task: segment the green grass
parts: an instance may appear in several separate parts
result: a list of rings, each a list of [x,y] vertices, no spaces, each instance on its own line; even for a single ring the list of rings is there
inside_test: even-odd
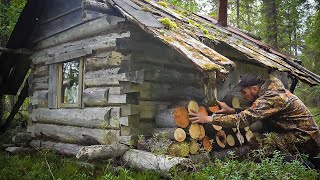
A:
[[[309,106],[309,109],[313,115],[315,120],[316,121],[319,126],[320,124],[320,107],[314,107],[310,108]]]
[[[123,168],[122,166],[116,166],[115,162],[119,165],[117,161],[114,162],[100,162],[92,166],[85,166],[80,164],[74,159],[57,155],[51,152],[43,151],[28,155],[17,155],[11,156],[3,152],[0,152],[0,179],[17,179],[21,180],[42,179],[53,179],[50,170],[52,173],[55,179],[67,180],[72,179],[82,180],[85,179],[120,179],[118,180],[127,179],[149,179],[162,179],[159,175],[151,171],[137,171],[130,169]],[[259,163],[248,160],[241,161],[237,160],[230,160],[224,161],[216,160],[212,163],[201,168],[194,172],[187,174],[182,174],[178,172],[173,172],[172,179],[248,179],[302,179],[306,180],[317,179],[317,172],[314,170],[307,170],[298,160],[291,163],[283,163],[283,158],[277,154],[272,158],[265,158]],[[48,165],[51,166],[49,171]]]

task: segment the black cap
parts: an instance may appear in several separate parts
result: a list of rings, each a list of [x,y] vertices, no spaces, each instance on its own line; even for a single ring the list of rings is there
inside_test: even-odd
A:
[[[246,74],[240,77],[240,81],[238,85],[239,86],[241,90],[246,87],[248,87],[260,84],[262,83],[261,79],[257,76],[252,74]]]

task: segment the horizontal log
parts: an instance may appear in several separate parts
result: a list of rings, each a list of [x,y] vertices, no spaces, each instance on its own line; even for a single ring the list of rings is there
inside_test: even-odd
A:
[[[74,54],[75,57],[79,51],[88,50],[90,50],[86,52],[88,53],[82,54],[85,55],[92,52],[91,51],[105,49],[109,48],[114,49],[116,46],[116,39],[130,36],[129,32],[119,34],[117,33],[112,33],[105,35],[101,35],[85,39],[60,45],[50,48],[34,53],[31,57],[33,64],[48,63],[52,63],[58,61],[60,61],[58,57],[67,56],[73,54]]]
[[[174,135],[174,133],[177,128],[154,128],[153,130],[153,134],[156,135],[160,136],[161,137],[167,138],[171,140],[175,140]]]
[[[119,139],[119,143],[124,144],[129,146],[133,146],[136,145],[138,138],[139,137],[132,135],[134,136],[120,136]]]
[[[107,52],[104,51],[104,52],[98,54],[92,57],[86,58],[85,65],[87,73],[89,71],[95,71],[112,67],[120,66],[122,60],[129,60],[131,57],[131,55],[124,55],[119,52],[115,51],[111,51]]]
[[[102,106],[106,106],[112,104],[122,104],[129,103],[130,99],[129,100],[129,95],[125,94],[120,94],[120,87],[107,87],[105,88],[88,88],[84,90],[83,95],[83,102],[87,107]]]
[[[41,123],[45,123],[65,125],[84,127],[93,128],[119,128],[120,122],[120,107],[106,107],[102,108],[95,108],[73,109],[51,109],[43,108],[33,109],[31,116],[33,122]]]
[[[166,109],[164,110],[163,110],[156,114],[155,118],[156,126],[160,128],[173,128],[178,126],[176,124],[173,117],[173,113],[174,109]]]
[[[33,106],[37,106],[39,108],[44,108],[48,107],[48,90],[41,90],[39,91],[34,91],[33,94],[30,98],[30,102]]]
[[[34,77],[38,77],[49,76],[49,66],[45,65],[39,65],[37,66],[36,66],[32,69],[34,69],[32,73],[33,73]]]
[[[88,73],[86,73],[84,77],[84,82],[87,87],[98,87],[112,85],[117,85],[121,83],[119,82],[126,82],[137,83],[141,84],[143,82],[144,74],[143,70],[139,70],[141,71],[135,71],[126,73],[116,74],[108,74],[100,73],[103,71],[99,71]]]
[[[121,131],[120,135],[123,136],[141,135],[151,135],[155,126],[154,122],[150,121],[143,121],[140,119],[139,123],[134,125],[135,126],[123,126],[121,127]]]
[[[119,130],[110,130],[102,129],[88,128],[68,126],[62,126],[50,124],[41,124],[37,123],[32,125],[33,127],[35,137],[45,139],[53,140],[66,143],[79,144],[87,145],[98,144],[112,144],[117,142],[119,137]]]
[[[167,107],[162,106],[146,105],[139,105],[131,104],[127,104],[125,105],[121,105],[121,116],[135,115],[139,114],[141,119],[151,119],[155,118],[157,113]]]
[[[27,143],[31,141],[32,139],[32,137],[30,133],[17,133],[16,135],[12,137],[12,142],[15,143]]]
[[[156,155],[152,153],[144,151],[134,149],[130,149],[122,156],[122,160],[124,161],[127,166],[140,170],[152,170],[157,172],[164,176],[169,177],[170,172],[175,169],[179,167],[179,171],[186,171],[194,168],[193,163],[192,165],[191,160],[184,158],[168,156],[160,155]]]
[[[32,147],[39,148],[44,147],[42,148],[47,148],[56,152],[63,155],[71,156],[75,157],[76,155],[83,146],[74,144],[61,143],[57,142],[46,141],[36,140],[32,140],[30,144]]]
[[[84,160],[105,160],[118,157],[123,155],[129,148],[127,145],[119,144],[115,144],[111,145],[98,145],[86,146],[80,149],[77,154],[76,157],[77,159]]]
[[[163,101],[184,100],[193,99],[197,101],[202,101],[204,98],[204,92],[203,88],[198,88],[191,86],[186,86],[182,87],[176,84],[177,85],[167,84],[162,84],[147,82],[143,82],[143,84],[138,84],[127,82],[121,82],[120,85],[122,88],[121,92],[124,93],[128,93],[139,92],[140,94],[138,99],[141,100],[148,101],[152,100],[153,101]]]
[[[33,152],[35,150],[30,148],[24,147],[9,147],[4,150],[8,152],[11,154],[16,154],[27,153],[25,154]]]
[[[39,90],[48,90],[49,86],[48,82],[37,82],[39,83],[34,83],[30,86],[32,87],[34,91]]]

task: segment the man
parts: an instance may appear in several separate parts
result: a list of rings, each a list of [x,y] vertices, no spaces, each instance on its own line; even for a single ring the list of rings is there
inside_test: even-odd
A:
[[[206,116],[196,113],[191,112],[189,115],[194,116],[189,120],[193,123],[210,123],[228,128],[241,127],[246,127],[257,121],[261,121],[266,132],[273,132],[277,134],[278,148],[294,154],[301,153],[309,154],[311,158],[319,154],[320,147],[320,134],[319,129],[310,112],[300,99],[284,88],[284,86],[280,80],[274,77],[271,77],[263,83],[258,76],[248,74],[242,77],[239,83],[243,97],[252,103],[251,107],[241,111],[229,107],[226,103],[217,101],[221,108],[222,109],[216,113],[223,113],[221,114],[213,114],[213,116]]]

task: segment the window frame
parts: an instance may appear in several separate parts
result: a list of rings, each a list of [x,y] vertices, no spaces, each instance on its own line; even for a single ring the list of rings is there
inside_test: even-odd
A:
[[[84,58],[82,57],[78,58],[76,58],[66,61],[62,62],[58,64],[58,83],[57,102],[57,108],[81,108],[83,107],[82,103],[83,85],[83,80],[84,62]],[[77,61],[75,60],[79,60],[79,75],[78,80],[79,84],[78,91],[78,102],[74,104],[67,103],[63,103],[61,102],[62,96],[62,82],[63,64],[65,63],[73,61]]]

